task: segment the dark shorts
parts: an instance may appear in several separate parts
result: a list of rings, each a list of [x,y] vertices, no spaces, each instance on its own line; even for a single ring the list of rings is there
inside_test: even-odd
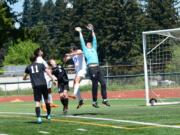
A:
[[[47,85],[43,85],[41,86],[37,86],[33,88],[34,94],[34,101],[41,101],[42,96],[43,94],[44,100],[48,100],[48,92]]]
[[[59,91],[57,92],[62,93],[63,93],[65,89],[66,90],[69,91],[69,84],[67,83],[63,84],[59,84],[58,89],[59,87]]]
[[[89,75],[91,80],[96,80],[101,81],[99,80],[104,80],[104,75],[99,66],[95,67],[89,67],[88,70]]]

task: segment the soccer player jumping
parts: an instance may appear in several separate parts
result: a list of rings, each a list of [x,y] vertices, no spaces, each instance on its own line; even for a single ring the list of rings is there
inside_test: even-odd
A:
[[[92,24],[88,24],[86,28],[92,32],[92,36],[90,40],[89,38],[86,45],[83,37],[82,32],[82,31],[81,27],[77,27],[74,29],[78,32],[79,32],[81,46],[84,54],[87,61],[89,75],[92,82],[92,94],[93,102],[92,106],[96,108],[99,108],[97,101],[98,91],[98,82],[100,82],[101,86],[101,91],[102,99],[103,99],[102,103],[107,106],[110,106],[107,99],[106,82],[102,72],[101,71],[99,65],[99,63],[97,51],[97,42],[95,34],[93,25]]]
[[[79,88],[80,87],[80,83],[83,78],[85,78],[87,68],[84,55],[82,51],[82,50],[79,49],[75,46],[71,46],[71,52],[66,54],[65,55],[64,61],[66,62],[67,61],[71,59],[73,60],[75,67],[76,75],[74,81],[74,95],[78,98],[79,102],[78,106],[77,107],[78,110],[84,103],[83,102],[83,100],[81,96]]]

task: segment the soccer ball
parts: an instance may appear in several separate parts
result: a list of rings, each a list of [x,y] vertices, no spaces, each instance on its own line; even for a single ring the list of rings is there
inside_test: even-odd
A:
[[[149,102],[151,105],[152,106],[156,105],[154,104],[157,103],[157,99],[153,98],[152,97],[149,101]]]
[[[68,2],[66,6],[67,9],[72,9],[73,8],[73,4],[69,2]]]

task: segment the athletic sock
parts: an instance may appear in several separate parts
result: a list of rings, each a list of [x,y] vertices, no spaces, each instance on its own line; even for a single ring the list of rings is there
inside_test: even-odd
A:
[[[64,98],[60,98],[60,100],[63,106],[65,105],[65,102]]]
[[[80,102],[81,99],[82,100],[80,93],[79,86],[79,84],[75,84],[74,89],[74,95],[76,95],[76,96]]]
[[[40,107],[35,107],[36,116],[39,117],[40,117]]]
[[[44,98],[42,94],[42,101],[41,99],[42,104],[45,104]]]
[[[68,107],[69,100],[67,99],[69,98],[65,98],[64,101],[64,106]]]
[[[51,93],[48,94],[49,103],[53,103],[53,101]]]
[[[47,115],[50,115],[51,111],[50,103],[46,103]]]

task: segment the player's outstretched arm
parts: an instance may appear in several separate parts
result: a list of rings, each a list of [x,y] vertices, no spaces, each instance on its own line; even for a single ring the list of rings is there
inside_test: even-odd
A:
[[[56,79],[52,74],[50,69],[46,68],[45,71],[50,78],[52,79],[53,83],[56,83]]]
[[[29,78],[28,79],[28,74],[24,74],[23,79],[24,80],[28,80]]]
[[[83,51],[86,50],[86,47],[84,39],[82,34],[82,30],[81,27],[75,27],[75,31],[79,32],[80,39],[81,47]]]
[[[97,41],[96,36],[94,30],[94,26],[91,24],[89,24],[85,27],[92,32],[93,41],[92,42],[93,48],[97,49]]]
[[[82,50],[78,49],[78,50],[70,54],[72,58],[74,55],[82,55],[83,54]]]
[[[64,59],[63,57],[64,62],[66,62],[72,58],[70,53],[66,53]]]
[[[77,55],[82,55],[83,53],[83,51],[79,49],[77,51],[72,54]]]

